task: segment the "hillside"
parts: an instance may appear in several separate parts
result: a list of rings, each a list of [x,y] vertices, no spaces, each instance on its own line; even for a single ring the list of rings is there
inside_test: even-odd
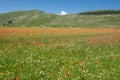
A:
[[[79,13],[79,15],[101,15],[114,14],[120,14],[120,10],[98,10],[94,11],[91,11]]]
[[[43,25],[50,22],[52,18],[53,19],[58,15],[53,14],[49,14],[42,11],[36,10],[30,10],[28,11],[19,11],[13,12],[2,14],[0,14],[0,26],[11,26],[9,27],[14,26],[23,26],[21,27],[28,26],[38,26]]]
[[[27,11],[18,11],[12,12],[1,14],[0,15],[0,27],[120,27],[120,11],[118,10],[108,10],[92,11],[79,13],[66,15],[63,16],[54,14],[46,13],[42,11],[36,10],[31,10]]]

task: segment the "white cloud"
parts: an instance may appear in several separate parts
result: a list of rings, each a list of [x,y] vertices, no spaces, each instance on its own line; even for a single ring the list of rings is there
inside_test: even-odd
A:
[[[62,11],[61,11],[60,15],[66,15],[67,13],[68,12]]]

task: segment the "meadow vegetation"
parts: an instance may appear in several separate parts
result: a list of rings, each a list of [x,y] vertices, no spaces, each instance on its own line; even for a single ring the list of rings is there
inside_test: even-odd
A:
[[[12,80],[16,79],[23,80],[119,80],[120,78],[120,29],[104,28],[83,28],[85,29],[79,28],[0,28],[0,80]]]

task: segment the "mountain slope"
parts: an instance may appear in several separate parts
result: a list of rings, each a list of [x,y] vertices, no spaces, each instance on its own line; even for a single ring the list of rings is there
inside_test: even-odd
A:
[[[46,13],[42,11],[36,10],[30,10],[28,11],[19,11],[13,12],[2,14],[0,14],[0,26],[3,27],[120,27],[120,11],[118,10],[110,10],[94,11],[86,12],[82,13],[66,15],[63,16],[59,15],[52,14]]]
[[[53,19],[58,15],[52,14],[48,14],[42,11],[36,10],[30,10],[28,11],[19,11],[13,12],[2,14],[0,16],[0,26],[38,26],[43,25],[50,22],[52,18]]]

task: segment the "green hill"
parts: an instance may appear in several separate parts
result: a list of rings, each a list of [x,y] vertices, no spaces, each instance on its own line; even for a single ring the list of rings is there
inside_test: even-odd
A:
[[[120,27],[120,10],[108,10],[94,11],[78,13],[74,14],[64,15],[65,16],[59,15],[48,13],[46,13],[42,11],[38,10],[29,10],[27,11],[18,11],[12,12],[1,14],[0,15],[0,27]]]
[[[17,27],[17,26],[21,27],[21,26],[23,27],[26,26],[24,27],[29,26],[40,26],[50,22],[52,18],[53,19],[58,15],[53,14],[49,14],[42,11],[36,10],[30,10],[28,11],[19,11],[2,14],[0,14],[0,26],[7,26],[12,27],[13,26]]]

